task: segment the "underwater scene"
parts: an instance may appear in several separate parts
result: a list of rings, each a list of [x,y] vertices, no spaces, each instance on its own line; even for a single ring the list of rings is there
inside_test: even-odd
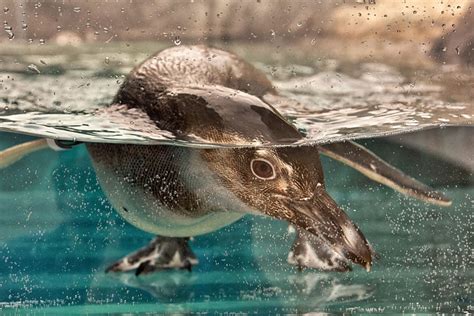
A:
[[[281,0],[278,7],[267,1],[151,1],[147,4],[126,1],[57,3],[0,0],[5,25],[0,38],[0,207],[0,314],[220,314],[409,313],[472,313],[474,276],[473,227],[474,193],[474,75],[472,71],[472,2],[410,0],[401,7],[389,1],[296,1]]]

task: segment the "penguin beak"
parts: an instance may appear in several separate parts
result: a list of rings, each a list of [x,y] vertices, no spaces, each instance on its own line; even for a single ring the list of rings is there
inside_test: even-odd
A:
[[[362,266],[369,272],[374,254],[372,249],[364,236],[359,229],[337,205],[334,201],[322,187],[317,189],[316,193],[312,199],[304,200],[293,200],[289,199],[285,202],[286,206],[294,216],[285,219],[295,225],[319,237],[326,242],[331,249],[353,262]]]

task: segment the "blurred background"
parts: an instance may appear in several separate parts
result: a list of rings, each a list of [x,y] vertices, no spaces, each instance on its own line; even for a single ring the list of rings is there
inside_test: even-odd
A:
[[[342,56],[346,58],[383,60],[387,57],[410,64],[424,62],[430,58],[439,62],[473,64],[474,17],[472,13],[473,0],[328,0],[324,1],[258,0],[239,1],[235,0],[220,1],[214,0],[155,0],[146,2],[126,0],[92,1],[46,1],[0,0],[0,6],[4,29],[0,34],[0,42],[3,49],[14,44],[41,45],[47,44],[80,46],[87,42],[104,45],[122,40],[132,45],[139,41],[165,42],[169,45],[224,42],[268,43],[278,49],[283,46],[294,45],[301,51],[317,50],[334,57]]]

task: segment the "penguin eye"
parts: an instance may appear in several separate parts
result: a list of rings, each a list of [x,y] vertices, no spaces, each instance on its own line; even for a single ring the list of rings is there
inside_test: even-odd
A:
[[[264,159],[253,159],[251,162],[251,168],[252,172],[256,177],[261,179],[266,180],[274,179],[276,176],[274,168],[272,164],[268,161]]]

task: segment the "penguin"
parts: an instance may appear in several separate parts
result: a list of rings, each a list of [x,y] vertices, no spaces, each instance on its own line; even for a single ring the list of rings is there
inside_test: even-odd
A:
[[[219,145],[202,148],[180,144],[149,145],[105,143],[86,143],[100,184],[112,205],[122,217],[133,225],[157,236],[145,247],[118,260],[107,268],[108,272],[134,271],[137,275],[171,268],[190,269],[199,262],[188,243],[192,237],[214,231],[231,224],[247,214],[262,215],[286,221],[296,230],[296,238],[286,261],[300,268],[313,268],[325,271],[350,271],[352,263],[360,265],[369,271],[376,255],[364,235],[330,196],[326,190],[320,154],[333,158],[359,171],[370,178],[407,195],[442,206],[450,205],[451,201],[442,194],[406,175],[357,143],[350,141],[327,144],[296,144],[304,138],[304,134],[298,130],[272,106],[272,102],[293,102],[279,94],[264,74],[236,55],[219,49],[203,46],[178,46],[158,52],[133,69],[122,84],[107,111],[123,107],[144,112],[159,129],[176,135],[180,140],[201,141]],[[0,152],[0,167],[5,167],[29,153],[49,146],[65,150],[75,144],[50,139],[33,141]],[[232,146],[260,142],[262,146]]]

